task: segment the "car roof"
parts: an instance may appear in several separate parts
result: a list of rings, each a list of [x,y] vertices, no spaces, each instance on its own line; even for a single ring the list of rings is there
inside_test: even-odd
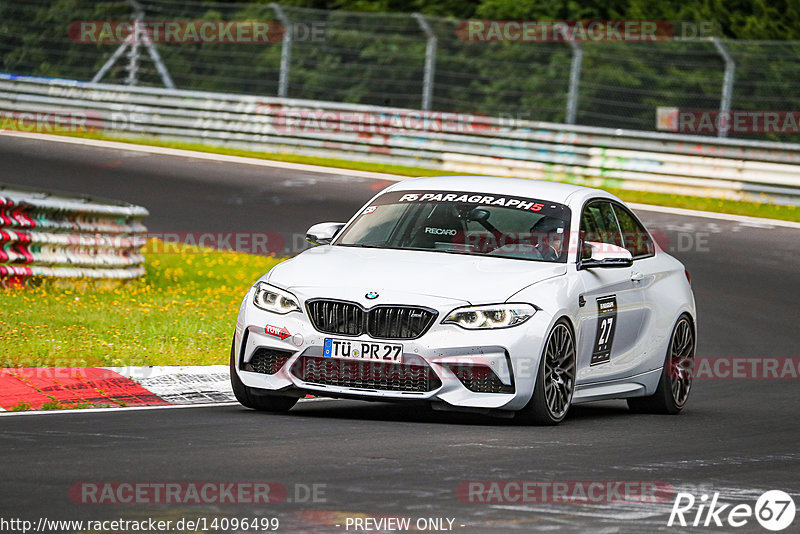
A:
[[[564,183],[534,179],[486,176],[435,176],[433,177],[421,177],[405,179],[392,186],[387,190],[394,191],[419,190],[423,189],[429,190],[476,192],[526,197],[567,204],[569,197],[575,194],[573,201],[581,202],[587,198],[600,196],[619,200],[614,196],[602,190]]]

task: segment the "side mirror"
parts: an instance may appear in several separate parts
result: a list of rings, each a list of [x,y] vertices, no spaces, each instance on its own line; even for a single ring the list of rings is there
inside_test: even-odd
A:
[[[344,227],[345,223],[332,223],[321,223],[311,226],[307,231],[305,238],[308,242],[314,245],[325,245],[330,244],[333,239],[340,230]]]
[[[603,268],[621,268],[630,267],[634,264],[631,252],[624,248],[614,245],[604,243],[590,242],[584,242],[585,252],[582,256],[580,264],[580,269]]]

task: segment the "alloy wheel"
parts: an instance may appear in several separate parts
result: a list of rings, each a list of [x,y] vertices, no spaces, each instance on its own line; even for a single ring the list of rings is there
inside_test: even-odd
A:
[[[545,398],[549,412],[554,418],[559,419],[565,415],[571,403],[575,379],[575,346],[571,330],[564,324],[557,324],[552,331],[548,339],[545,352],[544,380]]]

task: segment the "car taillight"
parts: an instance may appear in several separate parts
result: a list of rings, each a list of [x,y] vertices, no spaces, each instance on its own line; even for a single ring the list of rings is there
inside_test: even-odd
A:
[[[687,279],[691,286],[691,280],[690,273],[685,268],[685,275]]]

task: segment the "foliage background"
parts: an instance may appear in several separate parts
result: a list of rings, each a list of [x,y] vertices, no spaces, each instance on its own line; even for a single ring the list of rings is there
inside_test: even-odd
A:
[[[470,18],[508,20],[643,19],[713,23],[737,63],[732,108],[744,110],[799,110],[800,104],[796,81],[800,68],[800,0],[658,0],[612,0],[605,2],[581,0],[410,0],[286,0],[281,3],[299,35],[293,44],[288,97],[382,105],[420,109],[426,36],[410,13],[425,13],[438,38],[433,110],[468,112],[558,122],[564,122],[572,48],[566,43],[463,42],[456,35],[457,22]],[[709,41],[681,41],[650,43],[585,43],[577,124],[653,130],[657,106],[710,110],[719,108],[724,63]],[[69,24],[80,20],[129,20],[131,8],[124,0],[94,2],[89,0],[28,0],[0,3],[0,71],[89,81],[118,45],[74,43],[67,35]],[[282,44],[182,43],[157,46],[178,88],[276,96]],[[247,3],[171,0],[141,0],[148,20],[277,20],[267,1]],[[138,76],[142,85],[161,86],[161,81],[146,53]],[[124,83],[126,59],[121,59],[104,81]],[[310,39],[309,27],[325,28],[320,39]],[[771,138],[793,141],[791,136]]]

